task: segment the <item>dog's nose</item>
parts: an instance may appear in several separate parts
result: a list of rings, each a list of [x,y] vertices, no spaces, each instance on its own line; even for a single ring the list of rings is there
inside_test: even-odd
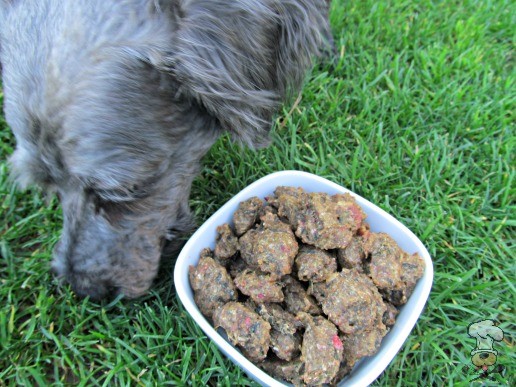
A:
[[[489,356],[489,354],[487,353],[481,353],[479,356],[480,358],[484,360],[488,358]]]

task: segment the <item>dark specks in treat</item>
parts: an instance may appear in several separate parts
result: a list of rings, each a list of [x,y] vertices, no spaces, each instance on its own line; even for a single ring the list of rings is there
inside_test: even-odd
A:
[[[387,291],[398,289],[401,287],[401,274],[402,270],[401,263],[401,256],[403,252],[392,238],[388,235],[384,233],[372,233],[364,244],[364,249],[371,259],[368,265],[368,272],[375,285],[380,289]]]
[[[281,284],[276,281],[270,274],[265,273],[261,273],[251,269],[245,269],[237,275],[234,281],[237,288],[245,295],[249,296],[255,303],[276,302],[283,302],[284,297]]]
[[[305,312],[316,315],[321,313],[321,310],[313,297],[309,295],[299,281],[290,276],[285,276],[282,280],[285,286],[284,290],[286,309],[291,313],[296,314],[300,312]]]
[[[206,317],[211,317],[215,309],[230,301],[236,301],[238,296],[236,288],[226,269],[212,258],[211,250],[205,248],[201,253],[201,257],[196,267],[190,266],[189,271],[189,277],[190,283],[194,292],[194,299],[200,310]]]
[[[334,378],[338,371],[343,357],[343,345],[338,335],[338,331],[335,325],[322,316],[314,317],[306,313],[300,313],[297,317],[305,326],[305,331],[301,351],[302,353],[301,358],[305,363],[305,369],[301,380],[310,385],[318,385],[328,383]]]
[[[282,305],[275,303],[265,303],[256,305],[256,310],[259,315],[265,320],[271,324],[272,328],[282,333],[292,335],[296,333],[298,327],[298,323],[294,315],[290,313],[283,309]]]
[[[259,364],[260,367],[275,378],[279,380],[284,380],[290,382],[296,386],[302,385],[301,376],[304,371],[304,362],[299,358],[295,359],[291,361],[285,361],[272,358],[274,359],[267,359],[263,362]]]
[[[320,297],[320,300],[324,314],[327,315],[329,320],[336,324],[341,331],[346,334],[354,334],[359,332],[373,329],[377,325],[382,323],[383,314],[386,308],[379,292],[370,279],[363,274],[350,270],[344,269],[339,273],[337,273],[326,280],[324,292],[324,296]]]
[[[276,330],[272,328],[271,333],[271,348],[277,357],[283,360],[289,361],[295,358],[299,355],[301,346],[301,337],[297,334],[286,334]]]
[[[238,208],[233,217],[233,221],[235,229],[236,235],[240,236],[253,227],[257,220],[263,205],[262,200],[257,197],[251,197],[251,198],[241,203]]]
[[[389,235],[384,233],[371,233],[364,244],[364,249],[368,257],[367,272],[386,300],[396,305],[401,305],[406,303],[412,292],[418,279],[424,274],[424,262],[418,254],[410,255],[403,251]]]
[[[362,266],[364,262],[365,256],[363,245],[363,238],[358,236],[354,236],[346,248],[337,250],[337,257],[339,265],[343,268],[350,269],[354,269],[360,272],[363,272],[363,268]]]
[[[332,196],[324,193],[305,193],[299,189],[288,189],[284,187],[278,187],[275,192],[277,197],[272,203],[278,208],[278,214],[287,218],[295,230],[295,234],[305,243],[323,249],[345,248],[350,242],[354,234],[361,226],[365,216],[362,210],[350,194],[340,194]]]
[[[290,226],[282,222],[275,214],[267,213],[262,218],[262,225],[256,229],[252,229],[246,232],[240,239],[240,251],[242,257],[250,267],[256,268],[274,275],[278,278],[291,273],[294,259],[298,251],[298,244]]]
[[[297,275],[300,280],[305,281],[320,282],[325,280],[330,275],[337,271],[337,263],[334,255],[324,250],[312,246],[302,245],[295,260],[295,266],[297,270]]]
[[[345,335],[343,341],[344,355],[344,359],[349,367],[353,367],[357,361],[363,357],[374,355],[379,349],[381,342],[387,331],[384,325],[379,325],[370,330],[360,332],[354,335]]]
[[[217,227],[217,231],[216,244],[214,252],[215,258],[216,259],[223,264],[225,263],[237,253],[238,249],[238,238],[234,234],[228,223],[222,225]]]
[[[385,326],[389,328],[393,326],[395,324],[396,316],[398,315],[399,311],[397,307],[396,307],[392,304],[388,302],[385,302],[386,307],[386,311],[385,311],[383,316],[382,321]]]
[[[263,320],[260,316],[243,304],[235,302],[230,302],[217,309],[213,315],[213,320],[215,328],[219,327],[223,328],[231,342],[241,348],[246,355],[250,359],[254,361],[261,361],[266,357],[270,344],[270,324]]]

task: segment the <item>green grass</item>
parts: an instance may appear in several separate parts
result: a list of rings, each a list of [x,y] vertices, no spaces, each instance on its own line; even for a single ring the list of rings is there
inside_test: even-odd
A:
[[[510,369],[503,379],[514,386],[514,342],[515,268],[514,109],[515,105],[514,34],[516,7],[512,1],[365,1],[335,1],[332,11],[332,23],[340,55],[333,68],[315,69],[304,90],[299,104],[293,109],[286,105],[275,127],[272,146],[258,152],[240,148],[222,137],[205,158],[205,168],[194,184],[190,201],[200,223],[246,185],[268,173],[285,169],[298,169],[316,173],[357,192],[401,220],[423,240],[435,263],[435,281],[428,304],[406,344],[375,384],[380,385],[469,385],[470,374],[464,373],[476,341],[467,335],[467,325],[481,319],[495,319],[507,334],[504,343],[497,343],[499,362]],[[151,294],[136,301],[119,300],[99,304],[76,298],[67,286],[58,285],[49,272],[52,247],[59,237],[62,216],[56,199],[45,199],[37,189],[18,193],[9,181],[6,159],[13,151],[14,140],[4,120],[0,115],[0,281],[0,384],[42,384],[118,385],[191,384],[250,385],[254,384],[216,349],[190,319],[174,295],[171,268],[164,268]]]

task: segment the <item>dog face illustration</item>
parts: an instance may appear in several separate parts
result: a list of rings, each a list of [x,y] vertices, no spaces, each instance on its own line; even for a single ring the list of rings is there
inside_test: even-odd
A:
[[[502,341],[504,336],[503,330],[496,326],[492,320],[484,320],[478,321],[469,325],[468,330],[468,334],[477,340],[476,347],[471,353],[471,361],[477,368],[481,368],[483,371],[487,371],[488,368],[496,363],[498,352],[493,347],[494,342]]]
[[[485,370],[490,366],[491,366],[496,363],[497,357],[494,353],[486,351],[482,351],[473,355],[471,359],[473,364],[476,366]]]

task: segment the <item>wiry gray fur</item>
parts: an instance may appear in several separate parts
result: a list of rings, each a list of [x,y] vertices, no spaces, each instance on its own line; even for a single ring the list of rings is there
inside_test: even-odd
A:
[[[17,147],[11,159],[13,173],[21,185],[37,184],[58,194],[63,208],[64,224],[61,240],[56,247],[53,268],[57,275],[69,282],[78,294],[98,298],[117,293],[136,298],[147,290],[155,277],[164,240],[193,227],[188,202],[192,180],[200,168],[200,160],[223,131],[229,131],[234,138],[252,147],[266,145],[272,118],[289,93],[297,92],[312,59],[330,36],[324,0],[60,0],[0,0],[0,44],[6,118],[16,137]]]

